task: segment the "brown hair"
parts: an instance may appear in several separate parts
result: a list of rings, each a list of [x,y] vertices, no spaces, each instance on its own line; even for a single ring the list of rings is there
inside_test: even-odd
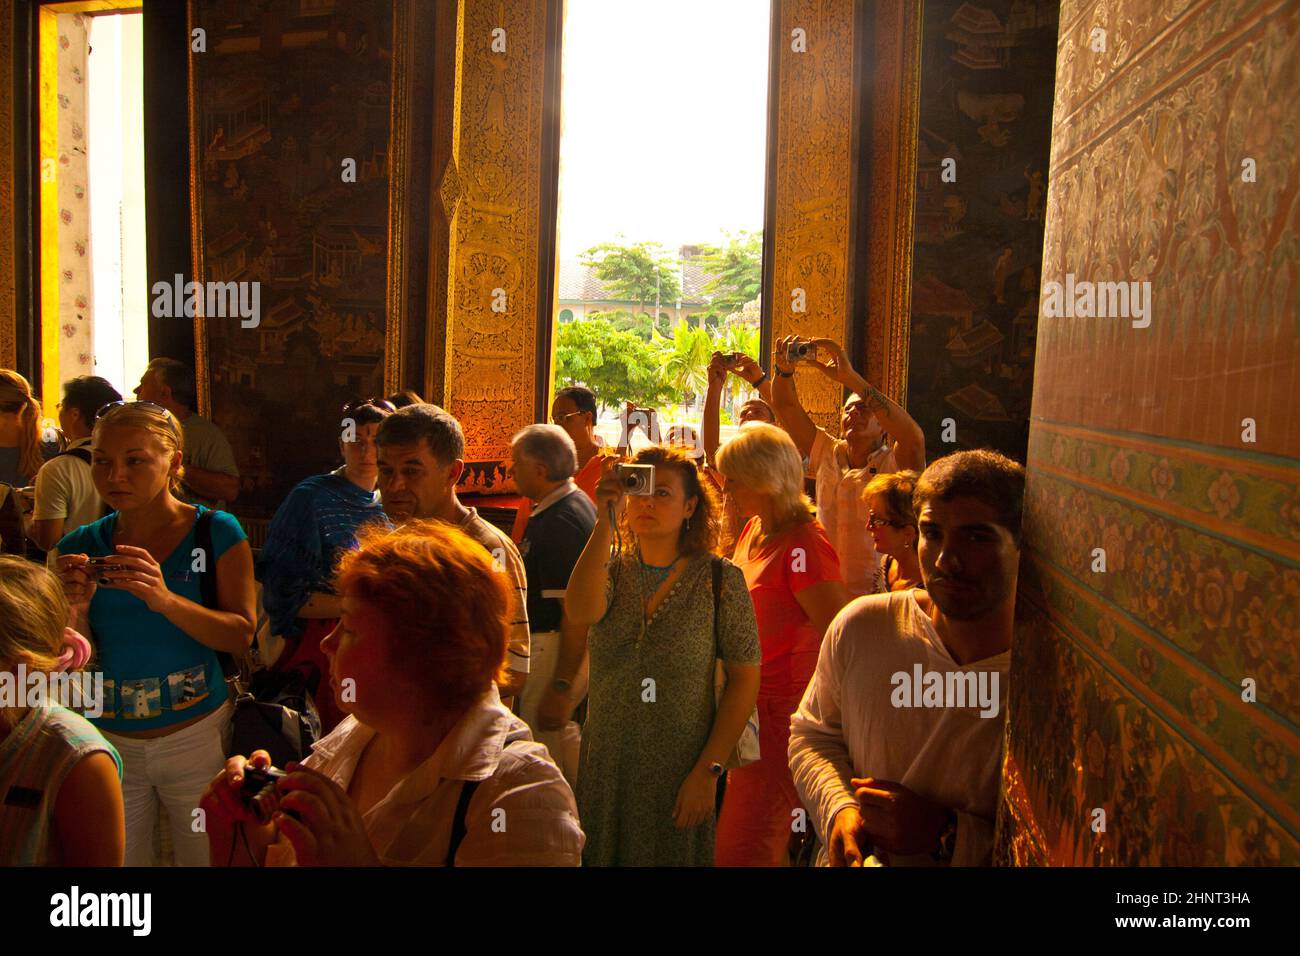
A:
[[[722,506],[717,494],[710,482],[704,481],[694,461],[679,448],[661,444],[642,448],[632,459],[632,463],[653,465],[657,469],[675,470],[681,477],[686,498],[697,497],[697,506],[688,524],[684,521],[679,539],[680,552],[685,556],[717,552],[722,528]],[[621,531],[630,540],[635,541],[635,536],[624,512]]]
[[[30,671],[50,672],[58,666],[63,644],[63,633],[69,618],[69,608],[60,580],[42,565],[11,555],[0,555],[0,664],[13,667],[22,662]],[[11,716],[6,708],[0,708],[0,725],[9,725]]]
[[[961,496],[973,497],[998,511],[998,520],[1012,535],[1019,546],[1021,540],[1025,471],[1022,465],[996,452],[986,449],[955,452],[940,458],[928,466],[918,479],[913,495],[913,507],[918,518],[929,499],[945,501]]]
[[[366,604],[379,613],[387,625],[387,643],[391,662],[398,663],[412,685],[422,688],[427,711],[456,714],[468,708],[497,681],[504,681],[511,588],[481,544],[445,522],[433,520],[408,523],[396,532],[373,524],[359,534],[359,550],[344,552],[337,566],[336,590]]]
[[[893,520],[905,522],[916,531],[918,523],[913,503],[913,495],[919,474],[909,469],[895,472],[878,474],[869,481],[862,492],[862,498],[869,506],[871,498],[878,496],[884,498],[888,511],[887,517]]]
[[[184,452],[183,434],[180,425],[172,414],[162,407],[148,403],[135,402],[118,405],[105,411],[94,423],[94,433],[98,433],[102,426],[110,425],[115,427],[138,428],[146,431],[160,441],[169,456],[177,452]],[[169,478],[169,489],[174,496],[180,495],[183,482],[184,468],[183,464]]]
[[[10,411],[18,413],[20,428],[18,443],[18,470],[29,482],[33,481],[43,462],[41,451],[41,430],[40,421],[42,413],[39,401],[33,396],[31,386],[23,376],[14,370],[0,368],[0,411]]]

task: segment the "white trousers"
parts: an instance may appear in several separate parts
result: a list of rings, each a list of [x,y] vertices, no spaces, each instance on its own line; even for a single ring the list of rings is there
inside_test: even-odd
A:
[[[544,744],[571,787],[576,789],[581,737],[579,725],[570,719],[560,731],[544,731],[539,729],[537,718],[541,700],[554,678],[560,650],[561,636],[559,632],[543,632],[530,634],[530,671],[520,700],[519,715],[530,727],[534,740]],[[570,697],[575,707],[586,694],[588,681],[588,664],[585,658],[583,664],[574,679]]]
[[[234,704],[228,702],[191,726],[167,736],[144,739],[120,736],[104,730],[104,735],[118,751],[123,763],[122,785],[126,828],[125,866],[155,866],[158,862],[153,857],[153,835],[157,820],[159,799],[165,805],[170,824],[176,864],[180,866],[209,866],[209,847],[206,832],[201,828],[195,833],[196,810],[202,795],[211,781],[224,766]]]

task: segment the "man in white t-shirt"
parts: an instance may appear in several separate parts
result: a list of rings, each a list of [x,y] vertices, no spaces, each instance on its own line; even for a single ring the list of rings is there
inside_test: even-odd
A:
[[[94,485],[91,475],[91,442],[94,423],[98,410],[109,403],[121,401],[121,395],[107,380],[97,376],[81,376],[65,382],[63,398],[58,411],[59,424],[69,442],[67,448],[42,466],[35,479],[34,503],[28,536],[43,550],[50,551],[65,534],[104,516],[106,508]]]
[[[790,335],[779,340],[773,354],[772,404],[780,423],[792,437],[801,454],[808,459],[816,478],[816,503],[820,518],[838,554],[846,586],[855,597],[880,590],[878,557],[868,530],[869,508],[861,496],[866,485],[876,474],[908,469],[920,472],[925,466],[925,443],[923,431],[904,409],[877,390],[854,370],[842,346],[829,339],[815,339],[810,343],[818,351],[830,354],[829,362],[818,362],[814,354],[802,359],[854,393],[843,405],[840,440],[814,424],[799,400],[793,379],[794,364],[787,359],[787,346],[804,341]]]
[[[820,862],[834,866],[889,865],[989,865],[998,792],[1023,505],[1024,469],[998,453],[982,450],[944,456],[923,473],[913,494],[920,526],[919,559],[926,588],[867,596],[847,604],[827,629],[815,673],[791,722],[789,757],[796,788],[824,845]]]

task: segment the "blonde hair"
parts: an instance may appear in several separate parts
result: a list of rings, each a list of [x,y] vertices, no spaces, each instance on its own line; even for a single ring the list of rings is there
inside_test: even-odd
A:
[[[23,376],[14,370],[0,368],[0,407],[18,405],[20,430],[17,448],[19,452],[18,469],[31,483],[44,462],[41,452],[41,429],[40,422],[42,411],[39,401],[33,396],[31,386]]]
[[[50,672],[58,667],[63,647],[63,633],[69,619],[69,608],[60,580],[42,565],[11,555],[0,555],[0,664],[14,668],[21,662],[30,671]],[[0,708],[0,724],[11,725],[13,715],[9,708]]]
[[[717,469],[728,479],[734,478],[758,492],[771,497],[778,527],[790,523],[801,524],[814,519],[814,508],[804,492],[804,469],[797,447],[786,432],[775,425],[758,422],[750,422],[741,427],[737,435],[720,448],[717,454]]]
[[[171,413],[160,406],[137,403],[126,403],[114,407],[105,412],[94,424],[94,433],[98,434],[101,427],[108,425],[117,427],[138,428],[147,432],[160,441],[169,457],[177,452],[184,452],[183,432],[179,423]],[[169,475],[169,489],[174,496],[181,494],[184,471],[183,463],[174,474]]]

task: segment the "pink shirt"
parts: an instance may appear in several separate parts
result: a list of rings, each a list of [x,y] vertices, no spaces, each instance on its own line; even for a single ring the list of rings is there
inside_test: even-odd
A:
[[[816,584],[840,579],[841,572],[838,558],[820,522],[814,520],[799,525],[763,543],[762,547],[752,547],[760,519],[752,518],[743,529],[732,560],[744,573],[757,618],[762,656],[760,695],[768,696],[799,696],[815,670],[822,637],[813,626],[796,598],[797,594]]]

